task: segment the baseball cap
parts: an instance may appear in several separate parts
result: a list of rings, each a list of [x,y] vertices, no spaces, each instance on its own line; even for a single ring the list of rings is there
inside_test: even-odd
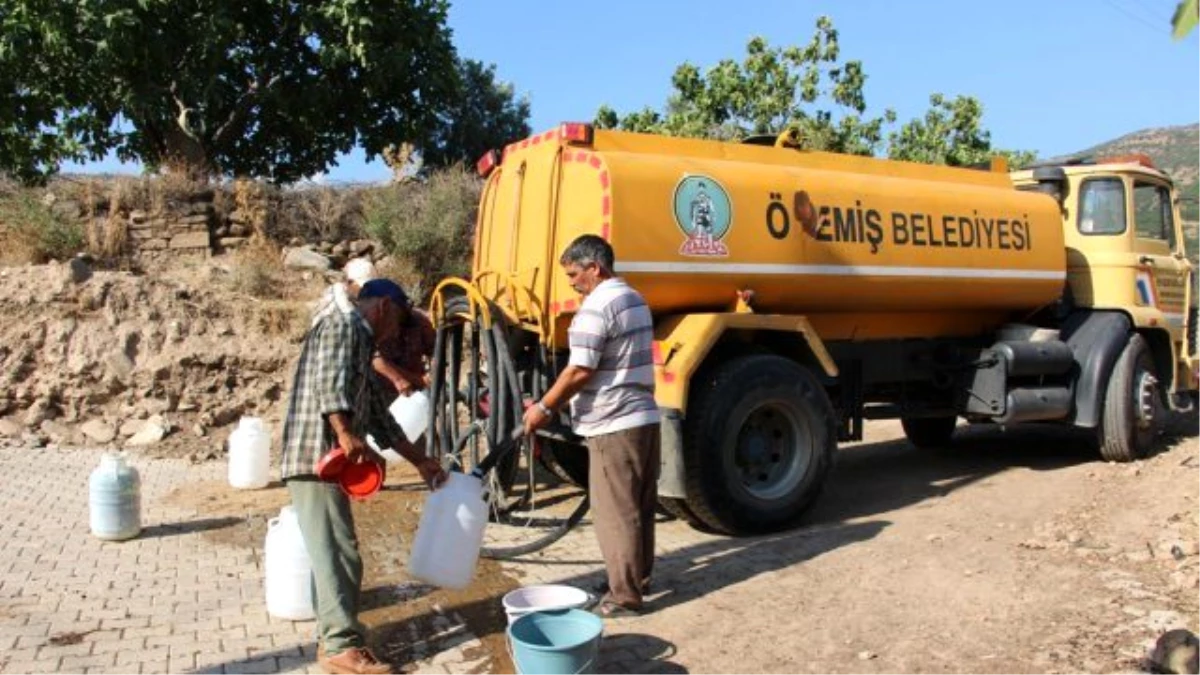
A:
[[[358,300],[364,300],[372,298],[389,298],[399,307],[408,309],[410,305],[408,297],[402,288],[391,279],[379,278],[370,280],[363,284],[358,295]]]

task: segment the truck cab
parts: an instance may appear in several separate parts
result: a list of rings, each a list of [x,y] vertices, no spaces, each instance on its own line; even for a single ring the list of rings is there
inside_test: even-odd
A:
[[[1162,390],[1170,394],[1174,408],[1186,407],[1182,394],[1195,391],[1198,385],[1196,331],[1196,271],[1187,256],[1177,193],[1171,179],[1142,154],[1041,166],[1012,174],[1017,188],[1052,193],[1061,204],[1068,273],[1066,299],[1074,308],[1123,312],[1150,346]]]

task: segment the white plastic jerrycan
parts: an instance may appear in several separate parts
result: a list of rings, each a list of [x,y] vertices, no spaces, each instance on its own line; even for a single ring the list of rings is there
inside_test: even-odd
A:
[[[430,410],[430,403],[427,393],[422,390],[417,390],[408,395],[399,395],[391,405],[389,411],[403,431],[407,440],[415,443],[425,431],[428,424],[428,417]]]
[[[229,438],[228,479],[231,486],[240,489],[261,489],[269,484],[271,436],[269,431],[261,418],[253,417],[243,417]]]
[[[310,561],[293,507],[289,504],[281,509],[279,516],[269,521],[265,544],[265,591],[267,610],[271,616],[295,621],[312,619],[315,615],[312,594],[312,570]]]
[[[113,541],[129,539],[138,535],[141,529],[140,512],[140,478],[136,469],[126,464],[121,456],[111,453],[105,453],[89,477],[89,512],[90,528],[93,535],[100,539]]]
[[[483,498],[481,480],[475,476],[452,472],[445,484],[430,494],[425,503],[412,548],[408,568],[411,575],[427,583],[450,589],[463,589],[470,583],[478,559],[487,518],[487,508]]]

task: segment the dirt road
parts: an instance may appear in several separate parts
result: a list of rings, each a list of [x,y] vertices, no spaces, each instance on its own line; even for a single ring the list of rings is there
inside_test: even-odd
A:
[[[652,614],[616,624],[608,645],[647,636],[647,647],[633,659],[650,659],[638,669],[660,672],[1085,672],[1136,671],[1145,650],[1163,630],[1177,626],[1197,630],[1197,419],[1177,420],[1168,450],[1130,466],[1098,461],[1078,435],[1048,428],[1006,433],[993,429],[963,429],[953,449],[936,453],[921,452],[904,443],[898,424],[882,423],[869,427],[867,442],[843,448],[828,489],[803,528],[789,533],[754,539],[708,539],[678,550],[663,550]],[[662,527],[668,533],[685,526],[673,522]]]

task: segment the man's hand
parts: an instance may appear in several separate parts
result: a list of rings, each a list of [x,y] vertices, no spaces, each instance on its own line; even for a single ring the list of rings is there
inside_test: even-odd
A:
[[[423,480],[430,489],[434,490],[441,486],[449,477],[441,465],[439,461],[434,458],[425,456],[413,463]]]
[[[410,396],[414,390],[414,387],[411,381],[402,376],[397,376],[391,381],[399,394],[403,396]]]
[[[371,459],[374,453],[362,438],[351,432],[344,431],[337,434],[338,443],[344,452],[348,461],[352,463],[356,463],[365,459]]]
[[[524,431],[526,435],[532,435],[536,430],[545,426],[551,421],[551,418],[543,412],[539,406],[535,404],[528,407],[525,412],[523,418]]]

